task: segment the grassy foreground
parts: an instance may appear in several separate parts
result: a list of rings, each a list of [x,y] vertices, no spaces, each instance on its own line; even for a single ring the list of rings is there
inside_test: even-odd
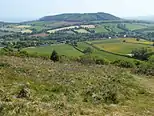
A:
[[[63,63],[54,63],[50,61],[34,58],[21,58],[15,57],[1,56],[0,61],[0,116],[78,116],[83,115],[96,116],[111,115],[125,116],[132,115],[139,116],[144,115],[152,116],[154,113],[154,101],[153,97],[154,93],[153,85],[151,84],[154,80],[153,79],[149,80],[143,77],[140,81],[140,77],[136,76],[132,76],[124,70],[120,68],[112,66],[89,65],[89,66],[80,64],[75,62]]]

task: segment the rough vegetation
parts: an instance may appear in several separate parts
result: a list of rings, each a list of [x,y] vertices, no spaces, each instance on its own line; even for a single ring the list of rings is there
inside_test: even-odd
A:
[[[1,56],[0,59],[0,102],[0,115],[3,116],[29,115],[40,116],[52,116],[63,115],[67,116],[74,115],[78,116],[81,115],[99,116],[106,115],[147,115],[152,116],[154,112],[154,104],[153,93],[139,83],[137,78],[133,76],[128,73],[123,69],[116,67],[108,65],[83,65],[79,63],[75,62],[67,63],[54,63],[49,60],[44,60],[37,58],[22,58],[5,56]],[[141,78],[144,79],[144,77]]]

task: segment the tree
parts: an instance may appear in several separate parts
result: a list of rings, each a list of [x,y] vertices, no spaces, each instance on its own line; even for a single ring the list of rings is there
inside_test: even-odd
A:
[[[51,55],[50,60],[55,61],[53,62],[59,61],[59,55],[58,54],[54,49]]]
[[[140,48],[138,49],[134,49],[132,52],[134,58],[141,60],[148,60],[149,57],[151,53],[151,51],[146,48]]]
[[[126,40],[123,40],[123,42],[126,42]]]
[[[138,39],[137,37],[136,41],[140,41],[139,37]]]

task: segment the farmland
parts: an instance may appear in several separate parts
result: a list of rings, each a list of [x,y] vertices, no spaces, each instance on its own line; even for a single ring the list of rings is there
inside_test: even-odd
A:
[[[87,28],[91,29],[96,27],[93,25],[84,25],[76,26],[78,25],[74,26],[70,26],[61,28],[58,28],[51,30],[46,31],[49,33],[54,33],[58,31],[66,30],[73,29],[78,32],[81,33],[87,33],[89,32],[84,29],[81,29],[82,28]],[[79,29],[79,28],[80,28],[80,29]]]
[[[87,30],[83,29],[76,29],[75,31],[79,33],[89,33]]]
[[[133,38],[127,38],[125,39],[122,38],[118,39],[108,40],[96,41],[89,42],[92,44],[96,47],[98,47],[100,49],[111,52],[121,54],[127,55],[125,54],[131,54],[131,51],[137,48],[144,48],[142,47],[146,48],[151,49],[154,51],[154,48],[151,43],[152,43],[152,42],[141,40],[142,41],[137,41]],[[121,41],[123,40],[127,41],[125,42]]]
[[[147,26],[139,24],[126,24],[126,28],[133,31],[134,30],[142,29],[147,28]]]
[[[84,55],[81,51],[82,51],[83,51],[89,47],[93,50],[91,56],[99,58],[105,58],[111,60],[111,61],[117,59],[123,59],[132,60],[131,58],[127,58],[127,57],[120,56],[120,54],[122,55],[126,55],[131,54],[132,50],[136,49],[137,48],[147,48],[152,50],[153,52],[154,50],[154,48],[149,41],[144,40],[136,41],[136,39],[134,38],[117,38],[119,39],[115,39],[99,40],[83,42],[79,42],[77,43],[77,47],[80,51],[79,51],[75,49],[70,45],[64,44],[53,45],[49,46],[45,46],[33,48],[27,48],[23,50],[25,50],[29,53],[36,53],[40,54],[47,55],[49,56],[53,50],[56,50],[60,55],[64,55],[70,57],[76,57]],[[123,40],[126,40],[126,42],[123,42]],[[110,53],[106,53],[108,52],[112,52]],[[117,53],[115,54],[111,54],[113,53]],[[103,51],[104,49],[105,51]],[[106,50],[107,52],[105,52]]]
[[[64,55],[70,57],[77,57],[83,55],[83,54],[75,49],[71,46],[69,45],[62,44],[60,45],[54,45],[41,47],[31,48],[27,48],[23,50],[25,50],[29,53],[31,54],[36,53],[40,54],[41,55],[49,55],[47,56],[51,55],[52,51],[55,50],[61,55]]]
[[[150,31],[154,29],[154,23],[150,22],[124,20],[106,13],[86,13],[84,14],[66,14],[44,17],[39,20],[13,24],[9,23],[0,23],[0,29],[4,31],[0,31],[0,112],[0,116],[153,116],[154,112],[154,85],[154,39],[154,34]]]

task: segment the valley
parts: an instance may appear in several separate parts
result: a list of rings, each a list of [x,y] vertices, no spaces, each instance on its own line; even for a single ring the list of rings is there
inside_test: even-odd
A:
[[[154,23],[140,20],[126,20],[107,13],[67,13],[53,16],[46,16],[37,20],[18,23],[14,23],[0,22],[0,116],[84,116],[153,116],[154,112],[154,40]]]

